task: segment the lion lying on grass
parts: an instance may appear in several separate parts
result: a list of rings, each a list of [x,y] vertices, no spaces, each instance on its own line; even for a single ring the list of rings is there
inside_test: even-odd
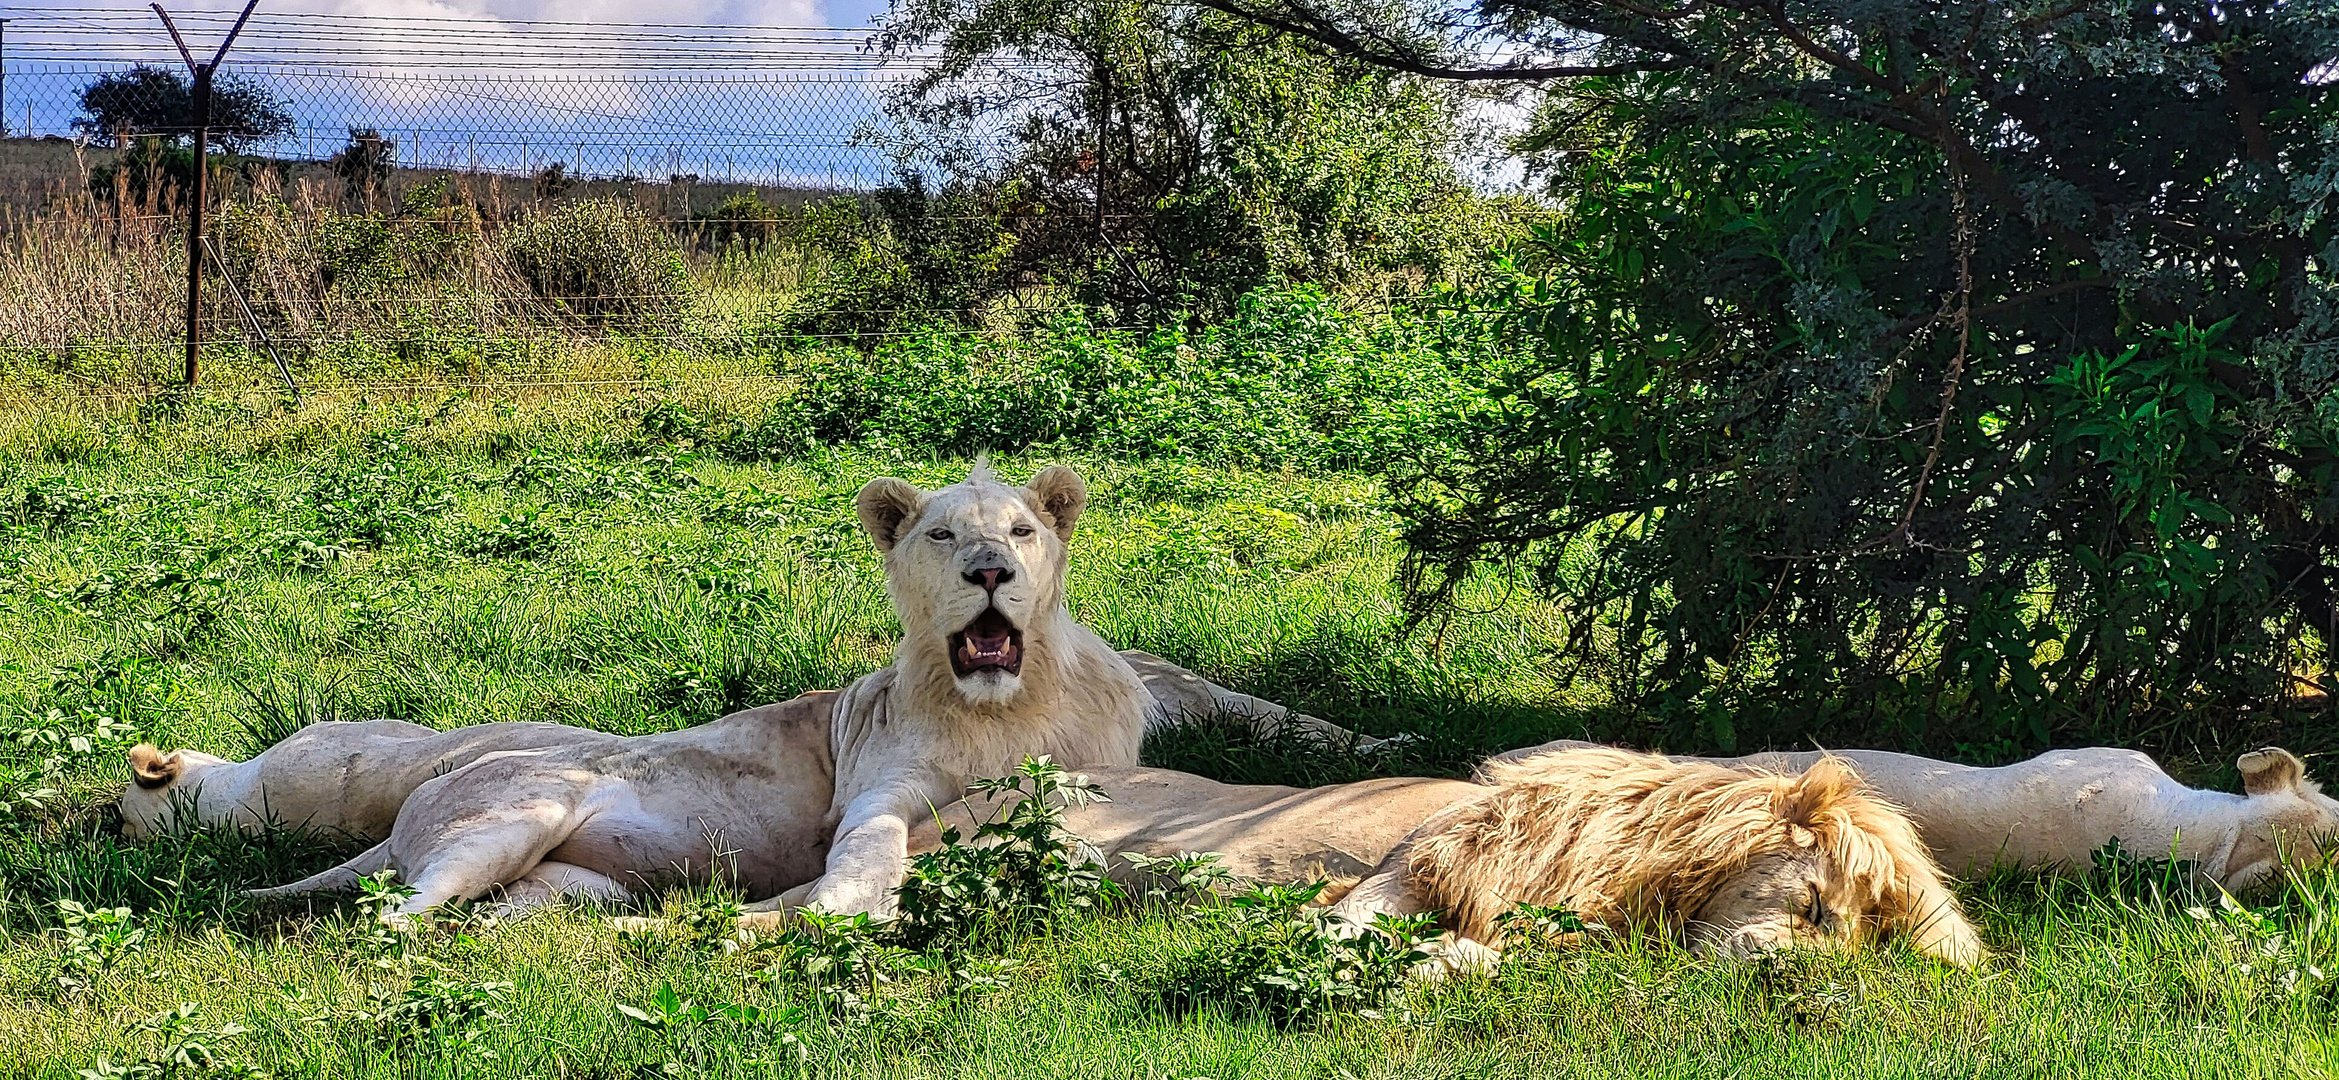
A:
[[[1968,874],[1999,865],[2075,872],[2090,869],[2093,854],[2115,839],[2133,855],[2190,860],[2202,875],[2236,892],[2271,881],[2287,857],[2295,865],[2313,865],[2327,857],[2329,838],[2339,831],[2339,804],[2305,776],[2303,762],[2286,750],[2270,747],[2242,755],[2238,762],[2244,795],[2190,788],[2169,777],[2149,755],[2122,748],[2061,749],[2004,767],[1981,768],[1884,751],[1853,750],[1828,752],[1849,761],[1876,792],[1906,809],[1938,861],[1952,874]],[[1822,755],[1800,751],[1703,760],[1730,766],[1785,770],[1807,767]],[[1512,757],[1592,744],[1563,740],[1503,756]]]
[[[871,482],[855,502],[862,526],[883,554],[888,589],[905,631],[892,664],[839,690],[748,710],[697,728],[632,738],[572,731],[553,744],[489,753],[411,789],[386,840],[337,868],[259,895],[281,897],[351,886],[360,875],[394,866],[417,892],[398,915],[498,889],[516,907],[567,894],[604,898],[624,895],[645,881],[702,881],[725,865],[749,894],[775,897],[751,908],[750,925],[777,916],[779,891],[804,883],[802,898],[832,911],[885,913],[906,867],[908,830],[933,804],[957,798],[972,778],[1007,773],[1026,755],[1048,755],[1073,767],[1134,764],[1148,717],[1165,712],[1128,661],[1071,618],[1064,604],[1065,547],[1086,504],[1086,486],[1067,468],[1042,469],[1025,488],[1008,487],[979,463],[967,481],[930,493],[891,478]],[[1242,708],[1249,699],[1218,701],[1209,684],[1156,679],[1187,700]],[[1268,707],[1255,709],[1264,724],[1299,724],[1328,737],[1348,738],[1335,727]],[[171,797],[167,778],[138,797],[142,804]],[[269,806],[280,818],[296,812],[270,793]],[[150,747],[141,757],[162,772]]]
[[[1438,911],[1455,939],[1446,960],[1459,967],[1491,960],[1504,939],[1500,918],[1521,903],[1571,908],[1588,925],[1669,934],[1704,954],[1744,955],[1788,945],[1853,945],[1890,931],[1904,934],[1917,949],[1957,966],[1972,966],[1983,954],[1977,937],[1902,813],[1863,789],[1853,769],[1837,759],[1818,760],[1794,775],[1733,769],[1606,748],[1575,748],[1488,763],[1479,783],[1431,779],[1383,779],[1311,789],[1228,785],[1168,770],[1125,767],[1087,773],[1112,801],[1068,807],[1066,829],[1100,852],[1158,857],[1213,851],[1239,880],[1288,883],[1341,878],[1356,882],[1337,896],[1333,912],[1354,927],[1380,915]],[[946,825],[965,833],[999,807],[972,798],[947,808],[920,829],[913,846],[930,851]],[[1151,872],[1124,861],[1112,867],[1114,877],[1142,886]]]
[[[137,843],[175,828],[298,829],[375,843],[387,836],[401,806],[420,784],[495,752],[543,748],[609,738],[592,730],[539,721],[489,723],[442,731],[399,720],[321,722],[307,725],[248,760],[232,760],[191,749],[162,750],[144,743],[129,751],[131,782],[117,802],[125,838]],[[1242,722],[1264,733],[1285,725],[1329,743],[1369,750],[1386,741],[1351,734],[1318,719],[1220,685],[1139,649],[1120,652],[1144,687],[1147,730],[1189,720]]]
[[[129,751],[131,782],[118,803],[125,838],[140,842],[185,822],[202,828],[230,827],[253,833],[271,827],[301,829],[374,842],[386,837],[400,807],[420,784],[493,752],[567,744],[594,737],[594,732],[558,724],[517,722],[478,725],[445,732],[394,719],[358,722],[328,721],[307,725],[248,761],[233,761],[187,748],[164,753],[147,743]]]

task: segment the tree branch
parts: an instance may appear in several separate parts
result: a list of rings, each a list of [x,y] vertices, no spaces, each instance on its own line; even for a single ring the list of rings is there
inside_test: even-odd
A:
[[[1447,81],[1531,81],[1551,79],[1607,76],[1682,69],[1701,65],[1699,61],[1686,57],[1605,64],[1571,65],[1501,65],[1478,67],[1457,67],[1365,43],[1356,36],[1320,20],[1295,18],[1250,8],[1233,0],[1197,0],[1202,6],[1310,41],[1339,55],[1396,72]]]
[[[1972,317],[1984,317],[2000,313],[2054,296],[2081,291],[2108,287],[2113,283],[2107,278],[2088,278],[2063,281],[2027,293],[1990,303],[1972,307],[1968,313]],[[1911,334],[1946,317],[1949,313],[1938,312],[1928,315],[1911,317],[1887,329],[1883,337],[1887,340]]]

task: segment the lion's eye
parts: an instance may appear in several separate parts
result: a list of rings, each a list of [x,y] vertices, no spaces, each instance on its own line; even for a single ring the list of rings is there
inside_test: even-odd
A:
[[[1017,537],[1024,537],[1032,535],[1035,531],[1033,527],[1027,524],[1023,524],[1019,523],[1012,527],[1011,534]]]
[[[947,528],[935,528],[926,533],[929,539],[937,541],[946,542],[954,539],[954,534]]]
[[[1806,918],[1813,926],[1825,928],[1832,915],[1824,900],[1816,883],[1808,885],[1810,893],[1810,903],[1804,914]]]

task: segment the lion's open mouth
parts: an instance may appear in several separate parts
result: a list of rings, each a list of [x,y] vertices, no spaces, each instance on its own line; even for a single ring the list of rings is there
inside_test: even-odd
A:
[[[950,658],[955,675],[964,678],[981,672],[994,671],[1010,675],[1019,674],[1023,656],[1022,635],[1012,622],[995,608],[988,608],[962,630],[949,636]]]

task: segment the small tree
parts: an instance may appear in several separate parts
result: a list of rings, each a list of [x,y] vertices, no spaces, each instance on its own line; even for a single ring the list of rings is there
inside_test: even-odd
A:
[[[376,193],[385,186],[395,167],[397,144],[373,128],[350,128],[347,145],[329,161],[332,171],[344,181],[350,196],[370,203]]]
[[[194,126],[193,93],[189,78],[164,68],[142,64],[126,71],[101,75],[84,87],[79,98],[83,114],[74,125],[101,146],[118,147],[130,136],[156,136],[175,142],[190,139]],[[214,77],[209,136],[227,150],[239,151],[290,133],[295,126],[285,101],[258,84],[230,73]]]
[[[556,161],[538,170],[533,179],[533,193],[538,200],[558,199],[568,191],[572,183],[565,162]]]
[[[1460,98],[1448,87],[1349,62],[1311,63],[1303,48],[1239,19],[1160,0],[903,0],[892,7],[883,36],[891,48],[926,50],[931,60],[897,89],[888,110],[905,134],[902,157],[927,169],[937,216],[958,216],[969,200],[989,203],[991,221],[941,234],[949,243],[989,260],[981,276],[994,293],[1052,282],[1083,302],[1147,320],[1182,311],[1204,318],[1229,312],[1238,296],[1263,283],[1298,280],[1367,288],[1392,274],[1441,270],[1484,243],[1482,209],[1451,164],[1461,141]]]

